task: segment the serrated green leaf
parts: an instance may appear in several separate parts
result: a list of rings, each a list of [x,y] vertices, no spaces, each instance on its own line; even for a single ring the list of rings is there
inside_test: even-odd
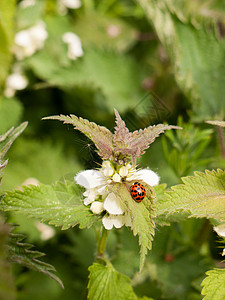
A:
[[[225,298],[225,270],[223,269],[216,269],[206,272],[207,277],[203,280],[201,285],[203,286],[202,293],[205,297],[202,299],[207,300],[224,300]]]
[[[210,171],[206,170],[205,173],[199,172],[195,172],[194,176],[182,177],[183,184],[171,187],[171,191],[167,192],[167,199],[157,203],[157,208],[158,214],[166,213],[172,213],[177,211],[181,211],[188,212],[193,217],[203,217],[216,219],[220,221],[225,221],[225,215],[225,172],[219,169],[218,168],[217,172],[214,170]]]
[[[13,283],[13,279],[9,262],[7,260],[7,245],[6,245],[8,241],[10,230],[8,225],[7,224],[3,224],[1,216],[0,217],[0,299],[3,300],[12,300],[16,299],[15,296],[15,288]]]
[[[107,159],[111,157],[113,148],[112,141],[112,134],[106,127],[100,126],[94,123],[80,117],[78,118],[77,116],[73,115],[68,116],[60,115],[61,116],[56,116],[46,117],[42,119],[48,119],[59,120],[64,122],[64,124],[71,124],[75,127],[74,128],[82,132],[83,133],[90,139],[94,142],[99,151],[99,155],[104,159]]]
[[[89,267],[90,275],[89,274],[88,293],[88,299],[91,300],[136,300],[137,298],[130,284],[130,279],[126,276],[120,273],[115,270],[111,263],[107,262],[106,266],[96,263]]]
[[[208,118],[213,115],[221,115],[225,107],[225,95],[223,91],[225,84],[224,68],[225,68],[225,39],[217,39],[213,30],[208,30],[202,25],[197,29],[190,23],[183,24],[177,17],[176,13],[169,11],[166,1],[162,0],[147,1],[143,0],[137,0],[144,9],[149,19],[153,24],[160,40],[167,51],[172,63],[173,63],[176,81],[182,90],[193,104],[194,114],[194,118],[198,121]]]
[[[30,249],[34,246],[33,245],[21,242],[24,238],[25,237],[21,234],[11,233],[8,245],[8,260],[12,263],[18,263],[26,267],[43,273],[53,279],[63,288],[63,284],[61,280],[52,272],[56,271],[54,267],[51,265],[45,262],[38,259],[39,258],[45,255],[44,253]]]
[[[141,154],[143,154],[146,149],[148,148],[151,143],[153,143],[156,138],[162,133],[164,133],[165,130],[178,129],[183,129],[180,127],[171,125],[157,124],[158,125],[150,126],[148,127],[143,130],[141,129],[138,131],[134,131],[132,134],[132,140],[130,146],[130,147],[135,149],[140,151],[137,151]]]
[[[140,272],[144,265],[145,257],[147,254],[147,250],[151,250],[154,233],[154,224],[153,219],[155,215],[153,208],[154,204],[152,200],[148,194],[149,193],[148,189],[144,199],[142,202],[138,203],[131,197],[126,186],[122,184],[118,184],[114,186],[115,194],[119,196],[121,200],[121,202],[125,204],[127,208],[131,218],[132,222],[131,228],[135,237],[137,235],[139,236],[140,254]]]
[[[67,181],[65,183],[59,182],[54,185],[47,185],[41,184],[38,186],[28,186],[30,187],[23,186],[23,191],[19,190],[16,190],[12,192],[6,192],[1,202],[0,209],[7,211],[13,211],[48,222],[56,226],[62,226],[62,229],[67,229],[78,224],[80,228],[90,227],[97,219],[96,215],[92,214],[88,207],[85,206],[80,199],[81,193],[76,184],[72,182]]]

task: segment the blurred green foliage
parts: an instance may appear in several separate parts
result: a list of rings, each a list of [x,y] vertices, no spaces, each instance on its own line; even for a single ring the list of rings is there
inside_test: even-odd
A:
[[[82,169],[97,167],[100,162],[93,145],[82,135],[74,131],[71,126],[65,127],[58,122],[40,121],[43,116],[73,113],[112,130],[114,125],[113,107],[119,111],[131,131],[162,122],[183,126],[183,131],[167,132],[165,138],[156,141],[139,162],[140,167],[148,166],[159,174],[162,182],[170,186],[179,183],[180,177],[192,174],[194,170],[225,166],[225,159],[221,156],[220,147],[221,141],[210,125],[203,123],[209,119],[223,119],[225,114],[224,82],[225,56],[225,12],[223,0],[179,1],[85,0],[79,9],[68,9],[64,15],[59,13],[58,0],[37,0],[35,4],[24,8],[19,1],[3,1],[0,5],[0,93],[0,135],[23,121],[29,121],[29,125],[22,137],[17,140],[7,155],[9,162],[3,173],[1,192],[19,187],[27,178],[33,177],[42,183],[49,184],[64,177],[72,179],[75,173]],[[116,270],[130,277],[135,293],[140,297],[146,296],[156,299],[201,299],[200,287],[205,271],[213,266],[213,260],[221,260],[211,225],[203,220],[188,220],[165,227],[157,225],[153,249],[149,255],[143,272],[138,275],[139,253],[138,242],[126,228],[110,233],[107,245],[107,252]],[[63,299],[87,299],[88,267],[94,262],[95,246],[95,230],[80,230],[76,228],[65,231],[56,230],[54,236],[48,240],[41,240],[41,234],[33,220],[11,215],[8,220],[22,225],[16,230],[27,234],[27,242],[35,241],[41,252],[47,253],[46,261],[54,265],[65,286],[63,291],[55,282],[39,273],[14,265],[13,270],[19,300]],[[31,56],[18,60],[13,52],[14,34],[33,25],[40,20],[45,22],[48,35],[43,47]],[[4,95],[7,76],[14,71],[16,66],[28,78],[28,88],[16,92],[16,96],[8,97]],[[80,37],[84,55],[72,61],[68,56],[68,45],[61,39],[65,32],[73,32]],[[1,252],[0,262],[5,254]],[[158,224],[164,224],[161,218]]]

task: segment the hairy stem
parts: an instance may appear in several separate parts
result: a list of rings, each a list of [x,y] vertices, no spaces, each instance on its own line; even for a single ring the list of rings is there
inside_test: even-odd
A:
[[[221,126],[217,126],[217,129],[219,140],[221,150],[221,154],[223,158],[224,157],[225,159],[225,148],[224,137],[223,128]]]
[[[103,225],[100,231],[97,236],[97,257],[103,257],[104,255],[105,250],[106,246],[108,232],[104,227]]]

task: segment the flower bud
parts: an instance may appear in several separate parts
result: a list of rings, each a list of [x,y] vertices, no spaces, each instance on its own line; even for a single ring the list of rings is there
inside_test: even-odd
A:
[[[121,176],[117,173],[115,173],[112,178],[114,182],[121,182]]]
[[[95,214],[99,214],[104,210],[103,203],[103,202],[98,201],[94,201],[91,205],[90,210]]]
[[[119,171],[119,175],[122,177],[124,177],[128,175],[128,168],[126,166],[122,166]]]

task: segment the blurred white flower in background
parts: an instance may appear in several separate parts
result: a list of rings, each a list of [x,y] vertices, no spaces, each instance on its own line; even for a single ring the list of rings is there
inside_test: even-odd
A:
[[[25,8],[30,6],[34,6],[36,4],[36,0],[24,0],[20,2],[19,5],[20,7]]]
[[[72,32],[66,32],[62,37],[63,43],[64,41],[67,45],[68,43],[68,51],[67,56],[68,54],[69,59],[74,60],[75,60],[79,57],[83,56],[83,53],[81,41],[79,37],[75,34]]]
[[[51,238],[55,235],[55,229],[45,224],[38,222],[36,222],[35,225],[37,229],[38,229],[41,234],[41,240],[46,241],[44,240],[49,240]]]
[[[82,4],[80,0],[58,0],[58,10],[59,14],[64,15],[68,12],[68,9],[76,9],[80,8]]]
[[[39,21],[38,23],[33,26],[25,30],[20,31],[15,35],[14,42],[15,43],[14,48],[14,52],[17,59],[21,60],[34,54],[36,51],[41,49],[44,45],[46,38],[47,40],[48,34],[46,30],[46,26],[44,22],[43,21]]]
[[[82,194],[85,196],[84,201],[84,205],[88,205],[91,204],[90,209],[94,214],[101,214],[104,210],[107,214],[102,218],[102,222],[105,228],[105,229],[109,230],[113,228],[113,225],[116,228],[120,228],[124,225],[127,226],[131,226],[131,219],[127,211],[125,205],[121,201],[114,193],[110,191],[110,184],[114,182],[128,182],[134,180],[139,180],[143,181],[149,185],[154,186],[159,183],[159,177],[156,173],[149,169],[145,169],[137,170],[130,165],[129,163],[124,166],[117,167],[117,169],[115,169],[112,163],[108,160],[107,160],[102,163],[102,168],[98,170],[86,170],[79,173],[75,176],[76,183],[84,187],[87,190]]]
[[[4,95],[9,98],[14,96],[16,91],[18,90],[22,90],[26,88],[28,84],[28,80],[27,79],[19,70],[15,70],[13,73],[8,76],[6,80],[5,85]]]

